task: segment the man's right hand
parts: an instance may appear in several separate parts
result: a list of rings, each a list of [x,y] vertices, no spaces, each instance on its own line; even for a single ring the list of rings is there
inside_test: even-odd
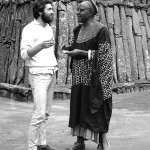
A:
[[[31,48],[27,49],[27,52],[29,57],[33,57],[35,55],[39,52],[43,50],[44,49],[48,48],[54,45],[55,43],[56,42],[52,39],[50,40],[46,40]]]
[[[52,39],[50,40],[46,40],[41,43],[41,46],[43,49],[48,48],[54,45],[55,43],[56,42]]]

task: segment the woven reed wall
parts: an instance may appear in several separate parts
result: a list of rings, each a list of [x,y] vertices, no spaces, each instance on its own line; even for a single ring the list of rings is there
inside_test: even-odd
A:
[[[108,28],[111,36],[112,47],[113,51],[114,73],[114,82],[117,83],[127,82],[146,79],[146,80],[150,80],[150,14],[149,1],[136,1],[132,2],[110,1],[101,1],[97,0],[96,2],[99,11],[97,17],[96,15],[96,20],[100,21],[105,24]],[[0,82],[21,85],[28,87],[29,86],[28,79],[28,70],[25,66],[24,61],[20,57],[20,42],[21,32],[24,26],[30,22],[33,18],[32,13],[32,9],[33,1],[26,0],[21,0],[5,2],[0,2],[0,71]],[[54,20],[52,24],[55,34],[56,42],[55,49],[59,67],[57,85],[70,85],[71,81],[71,75],[69,67],[70,58],[69,58],[64,54],[62,53],[61,48],[64,42],[69,42],[71,38],[72,34],[73,28],[78,25],[76,14],[77,5],[77,1],[62,1],[57,1],[53,2],[54,9],[55,13]]]

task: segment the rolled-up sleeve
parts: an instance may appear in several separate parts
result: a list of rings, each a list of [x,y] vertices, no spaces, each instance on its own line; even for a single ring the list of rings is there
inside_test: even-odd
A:
[[[26,60],[30,58],[27,52],[27,49],[31,48],[33,46],[34,42],[34,37],[33,37],[31,29],[30,29],[27,27],[25,27],[22,32],[21,39],[20,49],[21,51],[21,56],[23,60]]]

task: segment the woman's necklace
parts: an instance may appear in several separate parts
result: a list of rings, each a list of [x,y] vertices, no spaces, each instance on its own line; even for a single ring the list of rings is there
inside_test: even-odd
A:
[[[77,41],[81,43],[86,41],[89,37],[93,29],[93,27],[95,24],[95,22],[92,22],[91,24],[86,27],[82,26],[79,33],[78,40]]]

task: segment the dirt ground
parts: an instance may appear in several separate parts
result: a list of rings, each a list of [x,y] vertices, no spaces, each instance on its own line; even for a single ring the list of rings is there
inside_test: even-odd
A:
[[[110,129],[108,134],[108,138],[110,143],[111,149],[109,150],[150,150],[150,91],[143,91],[145,92],[140,92],[121,94],[118,95],[114,94],[113,97],[113,113],[112,118],[110,124]],[[0,98],[0,150],[27,150],[27,136],[28,126],[31,118],[32,112],[32,107],[33,103],[20,102],[9,99],[4,98]],[[70,135],[70,129],[68,128],[69,110],[69,100],[54,100],[53,102],[51,115],[48,123],[47,136],[47,140],[49,145],[56,148],[56,150],[64,150],[68,147],[72,145],[76,140],[76,138]],[[97,145],[90,141],[86,141],[86,150],[96,150]]]

